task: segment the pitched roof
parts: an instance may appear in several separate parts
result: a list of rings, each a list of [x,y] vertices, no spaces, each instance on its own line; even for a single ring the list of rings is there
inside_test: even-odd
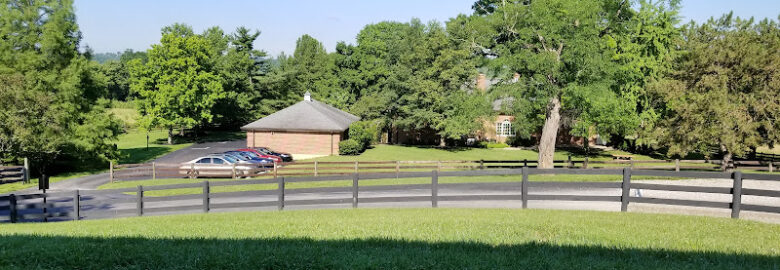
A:
[[[242,127],[241,130],[264,131],[288,131],[311,132],[342,132],[346,130],[352,122],[360,120],[360,118],[331,106],[313,99],[309,99],[297,103]]]

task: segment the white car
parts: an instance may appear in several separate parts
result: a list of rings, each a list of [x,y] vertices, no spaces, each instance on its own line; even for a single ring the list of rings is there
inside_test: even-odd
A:
[[[256,172],[257,166],[253,164],[244,164],[228,156],[220,156],[214,155],[212,156],[205,156],[182,164],[180,168],[180,173],[188,176],[191,178],[197,178],[198,176],[215,177],[232,177],[235,169],[235,173],[236,177],[247,176]]]

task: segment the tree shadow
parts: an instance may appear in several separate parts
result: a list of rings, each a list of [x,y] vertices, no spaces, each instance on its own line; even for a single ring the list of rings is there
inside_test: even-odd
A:
[[[535,242],[506,245],[492,245],[470,242],[428,242],[379,239],[333,240],[317,240],[305,238],[246,239],[156,238],[121,237],[82,237],[9,235],[1,237],[0,267],[26,269],[101,269],[116,268],[143,269],[333,269],[584,269],[776,269],[780,264],[780,257],[776,256],[713,252],[701,252],[574,245],[562,245]],[[231,236],[227,231],[221,238]]]
[[[121,159],[119,160],[119,164],[133,164],[142,163],[151,160],[160,156],[166,153],[171,149],[164,147],[151,146],[153,147],[143,147],[124,149],[120,149],[121,155]]]

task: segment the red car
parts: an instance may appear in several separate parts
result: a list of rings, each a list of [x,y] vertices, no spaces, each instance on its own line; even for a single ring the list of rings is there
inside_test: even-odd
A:
[[[271,159],[275,161],[274,162],[278,163],[282,163],[282,158],[272,155],[268,155],[253,149],[245,148],[243,149],[239,149],[236,151],[249,152],[250,152],[260,157],[261,158]]]

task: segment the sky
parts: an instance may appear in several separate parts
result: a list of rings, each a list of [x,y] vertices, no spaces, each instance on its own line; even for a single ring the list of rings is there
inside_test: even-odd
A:
[[[227,34],[239,26],[260,30],[261,34],[254,46],[275,56],[282,52],[292,54],[297,38],[304,34],[308,34],[322,41],[328,51],[332,51],[339,40],[354,44],[357,33],[367,24],[390,20],[404,22],[416,17],[425,22],[433,20],[444,22],[460,13],[469,14],[474,0],[310,0],[266,1],[234,0],[228,1],[201,0],[75,0],[75,9],[78,22],[83,35],[82,44],[90,46],[95,52],[115,52],[127,49],[144,50],[160,40],[160,28],[178,22],[191,25],[197,33],[211,26],[220,26]],[[716,17],[733,10],[736,16],[777,19],[780,14],[780,0],[683,0],[681,14],[686,22],[692,20],[699,22],[705,21],[712,16]]]

